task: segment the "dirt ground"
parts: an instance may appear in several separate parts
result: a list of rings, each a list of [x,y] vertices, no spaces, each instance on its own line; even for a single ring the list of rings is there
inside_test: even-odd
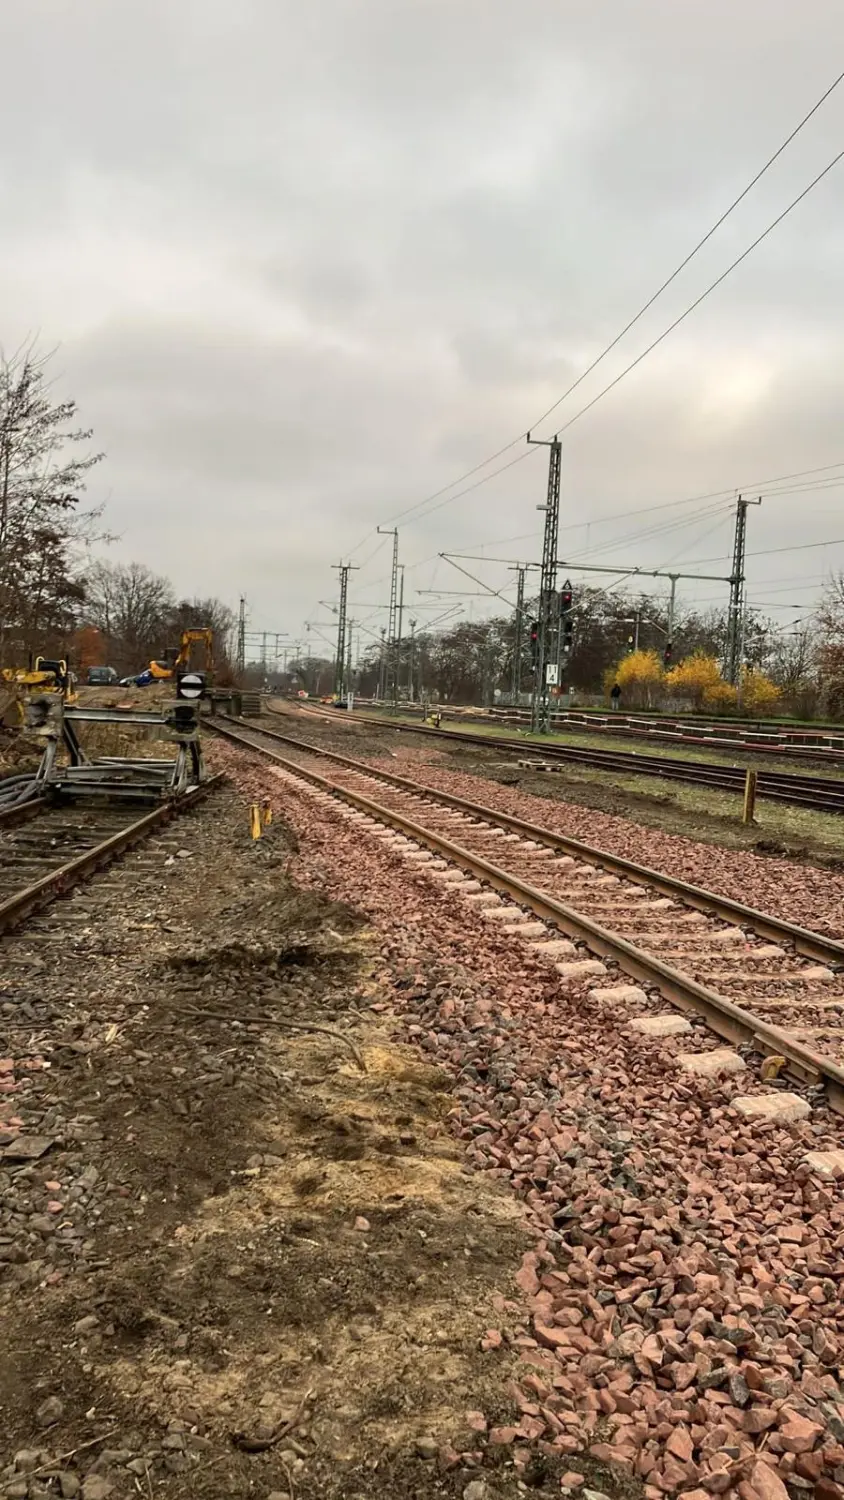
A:
[[[0,997],[0,1417],[0,1495],[22,1497],[286,1497],[296,1500],[461,1496],[474,1500],[559,1491],[558,1460],[539,1461],[520,1478],[481,1459],[474,1419],[519,1422],[508,1387],[513,1351],[483,1346],[484,1334],[519,1310],[513,1278],[527,1242],[515,1198],[490,1180],[472,1175],[448,1128],[450,1081],[398,1038],[382,1012],[394,982],[373,935],[349,909],[296,890],[288,875],[292,838],[279,823],[257,844],[248,837],[248,809],[231,790],[224,793],[5,942]],[[294,1029],[293,1022],[329,1027],[334,1034]]]

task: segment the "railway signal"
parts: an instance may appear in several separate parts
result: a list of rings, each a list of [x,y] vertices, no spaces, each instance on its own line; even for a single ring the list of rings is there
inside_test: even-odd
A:
[[[663,659],[664,667],[668,668],[671,664],[673,653],[673,644],[670,640],[666,642],[663,653]]]
[[[573,628],[572,607],[573,593],[570,581],[566,579],[560,594],[560,605],[562,630],[561,639],[561,655],[564,660],[569,660],[573,647]]]
[[[206,685],[206,680],[203,674],[196,672],[185,672],[176,674],[176,696],[181,699],[196,700],[204,696]]]
[[[534,620],[530,625],[530,640],[532,657],[535,659],[537,651],[539,635],[539,622]]]

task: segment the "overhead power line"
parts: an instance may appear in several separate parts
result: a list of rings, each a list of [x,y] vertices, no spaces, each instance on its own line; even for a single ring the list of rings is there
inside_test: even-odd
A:
[[[771,233],[808,195],[826,176],[844,156],[843,148],[741,254],[655,339],[605,387],[583,407],[564,423],[559,432],[565,431],[597,404],[601,399],[613,389],[635,368],[709,296]]]
[[[844,79],[842,70],[742,190],[672,272],[611,341],[551,406],[527,428],[497,450],[450,482],[390,518],[393,524],[425,508],[511,450],[552,414],[595,369],[641,319],[691,262],[780,157]],[[717,280],[614,381],[566,424],[571,425],[615,385],[710,294],[802,200],[838,161],[843,151],[824,170]],[[448,505],[512,465],[508,464],[440,503]],[[521,462],[529,454],[524,454],[512,462]],[[353,551],[364,545],[363,540]]]
[[[537,427],[560,406],[563,402],[604,359],[639,321],[689,264],[757,184],[844,79],[844,70],[835,79],[746,186],[651,297],[587,368],[535,423]],[[764,235],[744,253],[749,254]],[[766,233],[779,222],[777,218]],[[697,306],[697,301],[688,311]],[[790,207],[796,206],[798,199]],[[814,183],[806,191],[810,191]]]
[[[751,490],[764,493],[766,499],[784,495],[808,493],[821,489],[834,488],[844,484],[844,473],[823,480],[817,479],[806,485],[779,489],[769,488],[785,481],[827,474],[836,469],[844,471],[844,459],[832,463],[798,471],[750,480],[712,492],[701,492],[678,499],[592,517],[587,521],[580,521],[561,527],[561,531],[575,531],[598,526],[620,520],[631,520],[638,516],[659,512],[708,500],[734,500],[739,492]],[[499,546],[535,538],[539,529],[507,537],[462,544],[482,549],[486,546]]]
[[[844,537],[823,540],[815,542],[782,546],[751,551],[747,552],[747,557],[756,557],[836,546],[844,544]],[[730,554],[725,554],[721,556],[695,560],[698,564],[713,563],[728,560]]]

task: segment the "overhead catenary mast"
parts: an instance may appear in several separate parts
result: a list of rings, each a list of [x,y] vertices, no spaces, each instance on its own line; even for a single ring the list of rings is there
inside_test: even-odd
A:
[[[532,709],[532,728],[534,732],[547,732],[549,727],[549,694],[551,670],[556,664],[555,632],[556,624],[556,588],[561,476],[561,443],[558,436],[548,440],[535,440],[528,432],[526,441],[550,447],[546,504],[536,508],[545,512],[545,521],[539,602],[536,659]]]
[[[398,530],[394,528],[385,528],[377,527],[378,534],[392,535],[393,540],[390,594],[386,632],[387,649],[383,676],[382,699],[389,695],[395,703],[398,693],[397,622],[399,574],[398,549]]]
[[[761,505],[761,496],[754,500],[747,500],[740,496],[737,500],[732,569],[730,577],[730,588],[724,666],[724,679],[738,687],[741,679],[745,607],[745,572],[747,509],[750,504]]]
[[[348,581],[350,571],[358,569],[355,565],[341,563],[332,566],[339,571],[340,583],[337,642],[335,660],[334,689],[335,695],[341,698],[348,687],[348,676],[346,644],[347,633]]]

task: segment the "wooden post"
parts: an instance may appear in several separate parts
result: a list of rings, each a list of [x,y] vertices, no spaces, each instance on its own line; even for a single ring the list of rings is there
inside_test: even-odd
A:
[[[746,775],[743,811],[743,825],[752,824],[754,820],[757,780],[757,770],[748,768]]]
[[[250,808],[250,828],[252,840],[256,840],[262,838],[263,829],[259,804],[252,804]]]

